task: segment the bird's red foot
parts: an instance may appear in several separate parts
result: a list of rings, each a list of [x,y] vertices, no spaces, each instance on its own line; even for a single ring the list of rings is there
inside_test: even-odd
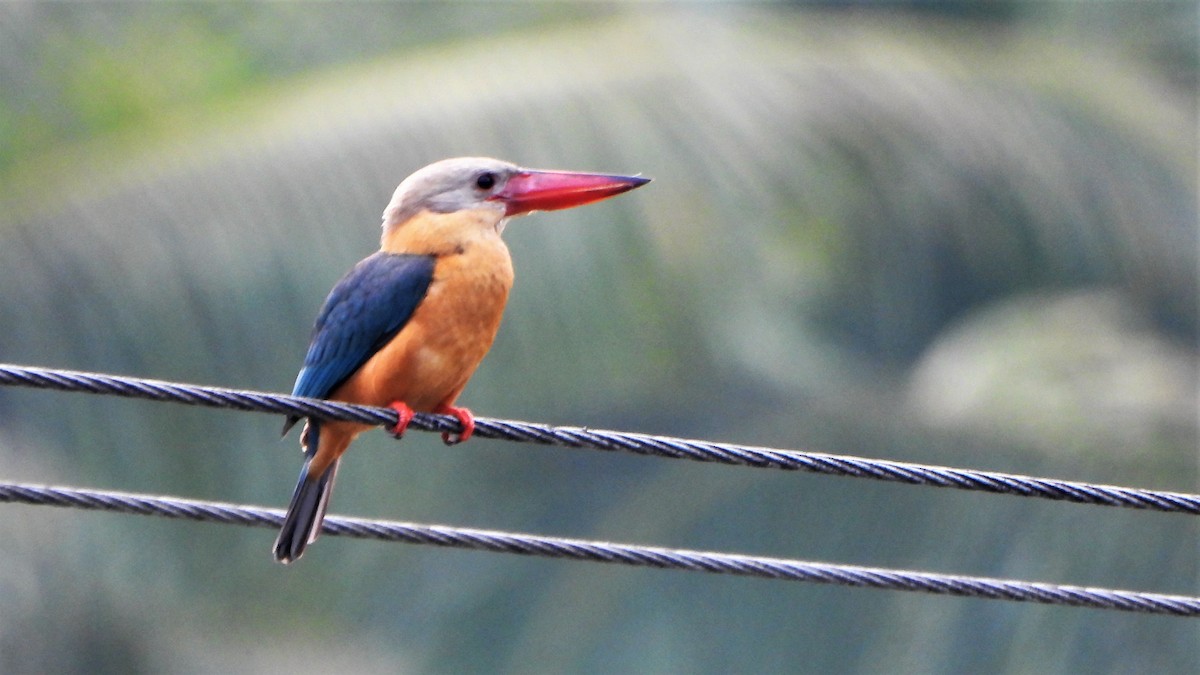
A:
[[[397,412],[398,420],[396,424],[388,429],[389,433],[398,439],[402,438],[414,415],[413,410],[405,403],[401,401],[396,401],[387,406]]]
[[[458,419],[462,427],[462,431],[453,434],[450,432],[443,432],[442,435],[443,442],[447,445],[454,445],[466,441],[473,435],[475,428],[475,423],[473,415],[469,409],[461,407],[455,407],[446,405],[442,405],[437,407],[434,411],[439,414],[446,414],[451,415]]]

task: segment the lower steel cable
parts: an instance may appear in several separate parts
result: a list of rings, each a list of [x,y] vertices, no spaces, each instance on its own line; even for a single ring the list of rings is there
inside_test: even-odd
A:
[[[593,562],[893,590],[1190,617],[1200,617],[1200,597],[1185,596],[857,566],[552,537],[507,532],[332,516],[325,518],[323,533],[331,535]],[[66,507],[270,528],[281,526],[283,510],[159,496],[61,487],[0,483],[0,502]]]

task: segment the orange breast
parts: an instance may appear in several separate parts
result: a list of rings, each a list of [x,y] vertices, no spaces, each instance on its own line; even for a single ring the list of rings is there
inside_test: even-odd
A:
[[[439,255],[428,293],[403,329],[336,392],[331,398],[381,406],[402,400],[417,412],[430,412],[440,405],[452,405],[490,348],[498,330],[513,278],[511,259],[498,234],[458,242],[449,252]]]

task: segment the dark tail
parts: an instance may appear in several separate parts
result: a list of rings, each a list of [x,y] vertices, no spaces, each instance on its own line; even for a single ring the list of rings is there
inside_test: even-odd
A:
[[[274,547],[274,556],[277,561],[285,564],[293,562],[300,558],[308,545],[317,538],[325,515],[340,460],[336,460],[318,476],[311,475],[309,470],[313,458],[316,454],[319,434],[316,422],[311,421],[305,431],[306,459]]]

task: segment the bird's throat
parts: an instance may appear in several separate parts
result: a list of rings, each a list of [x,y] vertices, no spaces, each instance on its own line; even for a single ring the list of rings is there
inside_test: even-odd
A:
[[[462,210],[451,213],[439,213],[423,210],[401,223],[391,224],[384,230],[381,240],[381,250],[395,254],[414,254],[440,256],[460,254],[469,248],[482,243],[493,246],[497,244],[503,227],[504,216],[493,208]]]

